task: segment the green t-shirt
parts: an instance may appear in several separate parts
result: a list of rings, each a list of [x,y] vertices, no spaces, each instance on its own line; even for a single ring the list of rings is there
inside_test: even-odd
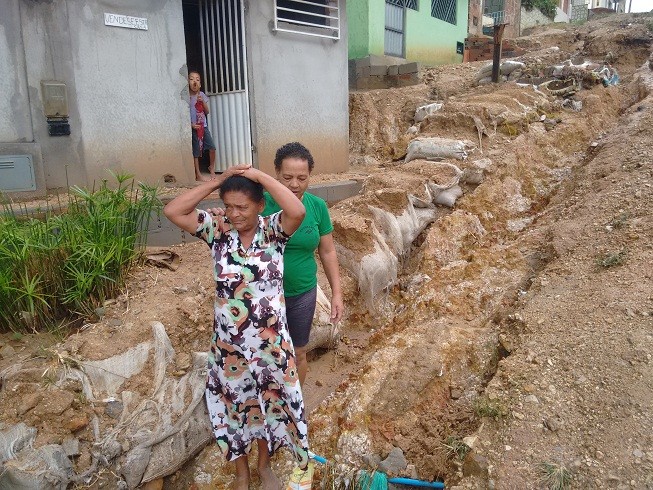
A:
[[[303,222],[288,241],[284,254],[284,292],[287,297],[297,296],[310,290],[317,285],[317,264],[315,258],[315,252],[318,247],[321,236],[331,233],[333,228],[325,201],[317,196],[305,192],[302,199],[306,212]],[[267,216],[281,210],[279,206],[266,191],[265,196],[266,205],[262,215]]]

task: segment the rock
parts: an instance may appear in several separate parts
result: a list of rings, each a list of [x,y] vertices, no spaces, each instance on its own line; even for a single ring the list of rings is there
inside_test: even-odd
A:
[[[644,457],[644,452],[639,449],[635,449],[632,453],[636,458],[640,459]]]
[[[410,478],[415,479],[419,479],[419,476],[415,465],[409,464],[406,468],[405,474]]]
[[[105,314],[106,311],[104,307],[99,307],[95,309],[95,313],[97,316],[97,317],[101,319]]]
[[[378,467],[380,471],[388,475],[397,475],[401,473],[407,466],[407,462],[401,449],[397,447],[393,447],[386,459],[380,462]]]
[[[450,395],[453,400],[456,400],[462,397],[463,393],[462,389],[460,387],[450,386]]]
[[[46,391],[45,396],[33,410],[33,414],[38,417],[42,417],[48,415],[60,415],[71,406],[74,400],[74,394],[68,391],[60,390],[55,390]]]
[[[513,411],[512,415],[517,419],[520,420],[524,420],[524,415],[518,412],[514,411]]]
[[[174,286],[172,289],[175,294],[181,294],[186,293],[190,290],[189,289],[187,286]]]
[[[89,425],[89,418],[85,415],[80,415],[72,418],[64,424],[64,427],[71,432],[76,432],[83,429]]]
[[[9,358],[14,356],[16,352],[14,348],[10,345],[9,346],[8,344],[3,346],[0,350],[0,358],[9,359]]]
[[[111,319],[109,319],[108,322],[109,326],[113,327],[117,327],[121,326],[123,322],[119,319],[113,318]]]
[[[370,469],[374,469],[378,468],[378,467],[381,462],[381,457],[376,454],[372,453],[373,454],[367,454],[362,457],[362,459],[363,463],[367,465]]]
[[[535,395],[532,394],[525,397],[525,401],[528,403],[539,404],[539,400],[538,399]]]
[[[41,400],[43,395],[38,392],[34,393],[30,393],[24,396],[20,402],[17,412],[20,417],[35,407],[36,407]]]
[[[68,437],[63,440],[62,444],[61,444],[65,453],[68,457],[76,456],[80,455],[79,443],[79,439],[72,437]]]
[[[181,352],[177,357],[175,362],[178,369],[181,370],[186,370],[186,371],[190,369],[192,364],[192,358],[190,354],[186,352]]]
[[[544,426],[548,429],[553,432],[557,432],[562,426],[563,425],[562,420],[558,417],[557,416],[553,416],[548,418],[544,420]]]
[[[122,414],[123,410],[123,403],[119,401],[113,400],[106,403],[104,414],[114,419],[119,419]]]
[[[463,463],[462,472],[463,470],[463,476],[477,476],[486,478],[488,475],[488,460],[483,456],[475,453],[472,451],[467,454]]]
[[[319,387],[322,387],[323,386],[323,382],[319,379],[315,381],[315,385]]]
[[[463,438],[462,442],[471,449],[473,449],[477,443],[478,437],[478,436],[473,435],[475,436],[468,436]]]

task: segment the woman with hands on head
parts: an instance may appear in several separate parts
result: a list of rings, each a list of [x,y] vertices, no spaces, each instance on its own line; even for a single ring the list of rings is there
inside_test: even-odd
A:
[[[229,461],[234,461],[236,466],[236,489],[248,489],[250,477],[247,455],[254,440],[259,448],[258,470],[265,490],[279,490],[282,484],[270,468],[270,457],[281,446],[290,447],[302,472],[308,468],[308,441],[304,406],[292,344],[287,326],[283,287],[283,252],[290,237],[299,227],[305,215],[304,205],[292,192],[272,177],[247,165],[240,165],[229,169],[215,180],[203,183],[179,196],[166,205],[163,212],[174,224],[204,240],[211,247],[216,285],[213,332],[208,361],[206,397],[210,420],[218,446]],[[230,227],[221,226],[221,218],[215,219],[207,212],[196,210],[196,206],[217,188],[225,205],[225,220]],[[280,211],[265,217],[260,216],[265,206],[264,189],[279,203]]]

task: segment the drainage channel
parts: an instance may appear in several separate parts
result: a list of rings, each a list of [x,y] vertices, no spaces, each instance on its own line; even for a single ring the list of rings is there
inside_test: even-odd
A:
[[[148,246],[159,247],[188,243],[199,239],[181,230],[167,219],[162,213],[152,216],[148,230]],[[308,191],[313,194],[323,199],[329,204],[333,204],[339,201],[358,194],[362,187],[362,182],[350,180],[337,182],[314,185],[309,187]],[[203,209],[208,209],[222,206],[222,202],[213,194],[199,203],[198,208]]]

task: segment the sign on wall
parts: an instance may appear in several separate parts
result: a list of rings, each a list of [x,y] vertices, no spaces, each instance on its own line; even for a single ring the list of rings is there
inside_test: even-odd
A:
[[[144,30],[148,30],[147,18],[141,18],[118,14],[108,13],[104,13],[104,21],[105,25],[109,26],[113,26],[134,29]]]

